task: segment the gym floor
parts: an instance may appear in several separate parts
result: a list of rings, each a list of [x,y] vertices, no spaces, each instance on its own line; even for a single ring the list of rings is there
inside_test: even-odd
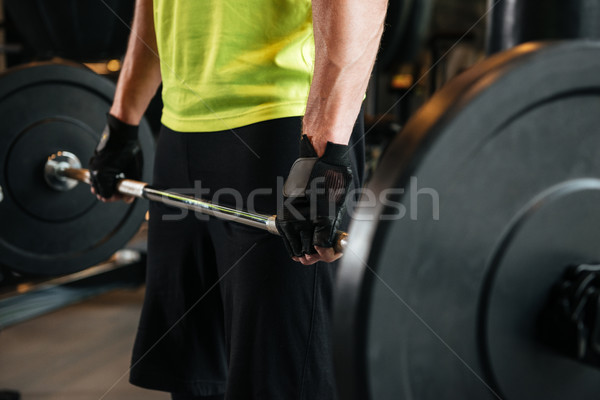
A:
[[[167,394],[138,388],[128,383],[129,360],[143,298],[143,288],[117,290],[43,316],[0,330],[0,390],[18,390],[22,400],[166,400],[170,398]]]

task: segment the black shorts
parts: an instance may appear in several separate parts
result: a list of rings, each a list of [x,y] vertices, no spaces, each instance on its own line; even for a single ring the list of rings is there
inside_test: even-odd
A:
[[[133,352],[130,382],[151,389],[205,396],[227,393],[227,399],[331,399],[335,397],[331,355],[330,320],[334,267],[326,263],[304,266],[291,260],[286,252],[281,238],[258,229],[195,214],[152,202],[150,208],[146,296]],[[158,141],[153,186],[217,200],[219,203],[252,209],[260,213],[275,214],[280,187],[298,153],[301,118],[285,118],[255,124],[232,131],[205,133],[178,133],[163,127]],[[362,115],[353,135],[353,158],[357,188],[361,179],[364,162]]]

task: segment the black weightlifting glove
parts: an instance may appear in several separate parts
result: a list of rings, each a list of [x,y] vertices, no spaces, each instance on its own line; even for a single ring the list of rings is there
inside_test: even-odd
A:
[[[90,175],[93,186],[97,194],[104,198],[110,198],[115,194],[117,180],[125,178],[140,180],[142,176],[143,160],[140,146],[138,140],[138,126],[129,125],[121,121],[108,113],[107,118],[107,123],[100,140],[89,163]]]
[[[283,238],[289,255],[298,257],[307,254],[316,254],[315,246],[327,248],[333,247],[336,239],[336,233],[345,209],[345,205],[352,179],[352,174],[348,152],[348,146],[328,142],[323,156],[319,158],[307,136],[303,134],[300,145],[300,157],[294,162],[283,188],[283,206],[278,208],[277,223],[277,228]]]

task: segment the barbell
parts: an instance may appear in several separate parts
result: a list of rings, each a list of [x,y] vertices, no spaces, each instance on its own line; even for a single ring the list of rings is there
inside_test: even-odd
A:
[[[166,205],[211,216],[267,231],[272,234],[280,236],[280,234],[276,226],[276,215],[267,215],[238,209],[219,204],[203,199],[171,191],[153,188],[146,183],[129,179],[119,179],[116,184],[117,190],[120,194],[136,198],[159,202]],[[90,171],[81,167],[81,161],[73,154],[63,150],[49,156],[44,168],[44,177],[47,183],[56,190],[70,190],[80,182],[91,184]],[[337,252],[343,252],[347,243],[347,232],[338,231],[333,249]]]
[[[410,121],[388,147],[367,188],[377,199],[384,192],[386,201],[373,204],[360,203],[357,218],[351,226],[334,293],[334,360],[340,399],[536,399],[596,399],[600,390],[599,244],[600,230],[600,133],[600,44],[592,42],[529,43],[489,58],[448,83]],[[74,186],[70,179],[87,180],[76,159],[88,160],[101,131],[115,86],[88,71],[68,65],[40,65],[10,72],[0,79],[0,117],[4,128],[0,140],[0,185],[4,197],[0,205],[0,253],[2,261],[17,270],[34,273],[65,273],[89,264],[112,246],[124,243],[141,222],[147,206],[139,199],[130,204],[96,202],[84,185]],[[401,218],[398,205],[408,208],[417,184],[436,192],[434,196],[422,196],[414,212]],[[147,181],[152,157],[151,135],[143,122],[140,137],[147,167],[142,178]],[[142,183],[122,183],[123,191],[135,194],[151,188]]]
[[[0,246],[1,262],[18,272],[37,275],[58,275],[75,272],[93,265],[107,258],[120,248],[133,236],[143,219],[147,205],[138,201],[129,206],[123,203],[101,204],[89,192],[89,188],[77,186],[78,182],[89,182],[89,171],[82,169],[80,158],[88,160],[99,137],[114,91],[113,83],[75,64],[63,63],[43,63],[10,70],[0,78],[0,114],[5,132],[0,138],[0,155],[5,161],[0,167],[0,188],[3,194],[0,203],[0,217],[4,223],[0,229]],[[123,179],[117,186],[121,193],[213,216],[251,226],[279,235],[275,223],[275,217],[236,209],[172,191],[165,191],[151,187],[145,182]],[[153,157],[153,139],[147,123],[143,119],[140,130],[140,139],[145,166],[143,178],[149,179]],[[347,234],[339,231],[334,249],[342,252],[347,240]]]

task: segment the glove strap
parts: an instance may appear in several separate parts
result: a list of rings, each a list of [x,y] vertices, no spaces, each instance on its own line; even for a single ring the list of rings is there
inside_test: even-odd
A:
[[[320,157],[320,161],[329,164],[339,166],[350,166],[349,146],[330,142],[327,142],[324,154]]]

